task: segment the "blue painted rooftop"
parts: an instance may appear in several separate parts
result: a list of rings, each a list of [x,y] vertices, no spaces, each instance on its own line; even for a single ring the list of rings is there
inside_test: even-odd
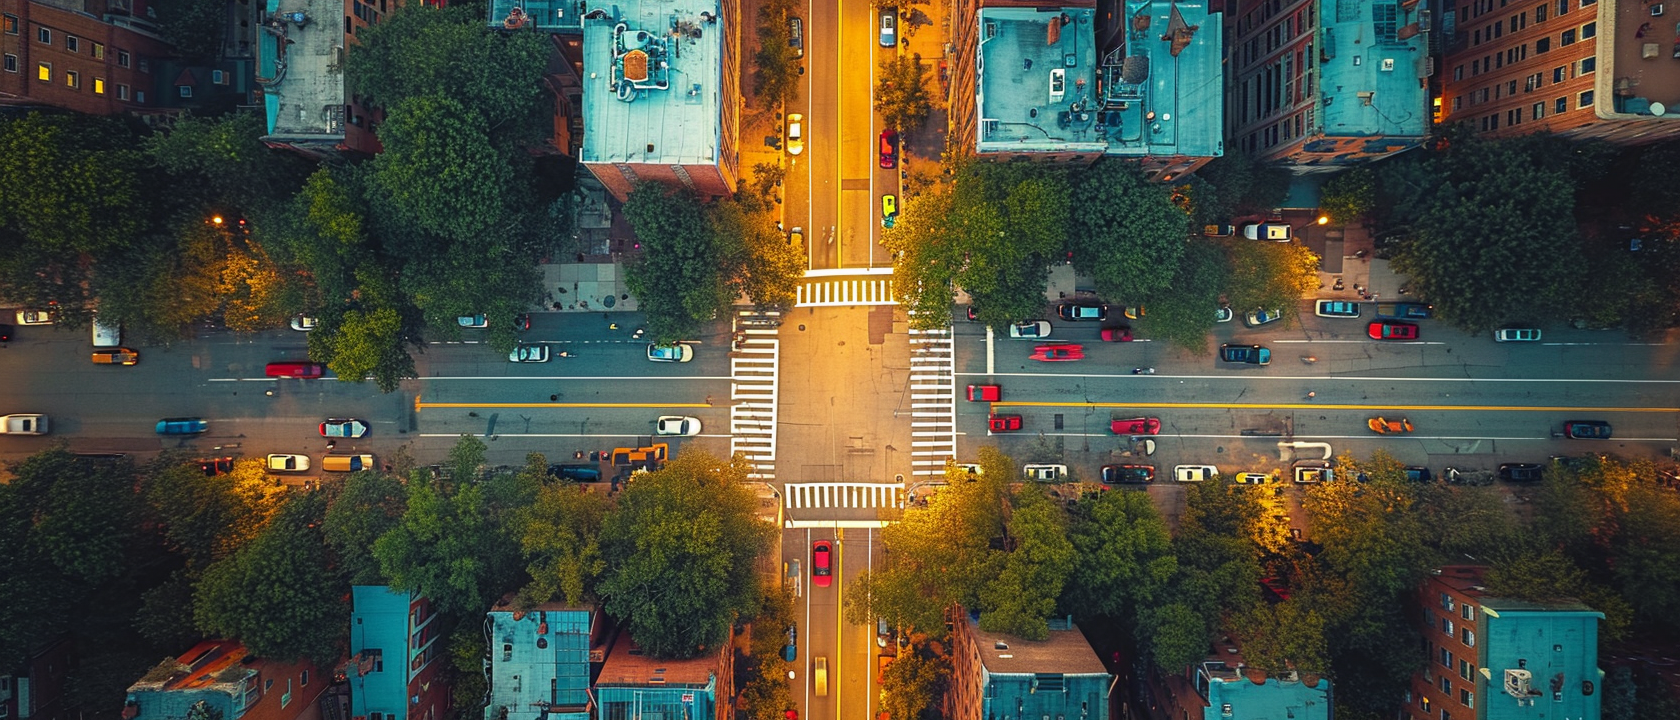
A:
[[[1316,682],[1310,686],[1299,676],[1292,673],[1284,677],[1268,676],[1260,683],[1254,682],[1223,661],[1208,661],[1198,668],[1196,679],[1197,690],[1208,701],[1202,715],[1203,720],[1226,720],[1230,718],[1293,718],[1297,720],[1329,720],[1332,716],[1332,693],[1330,680],[1326,678],[1309,678]]]
[[[174,661],[175,671],[164,677],[153,679],[157,670],[128,687],[128,702],[138,708],[137,718],[148,720],[185,720],[193,706],[201,702],[220,713],[227,720],[238,720],[260,700],[259,669],[246,663],[247,652],[243,645],[232,641],[208,640],[199,643]]]
[[[597,8],[583,20],[583,109],[585,130],[579,160],[586,162],[674,165],[718,163],[722,133],[719,109],[722,87],[722,53],[727,19],[719,17],[719,0],[629,0]]]
[[[265,112],[270,139],[288,142],[315,142],[329,145],[344,140],[346,92],[342,67],[345,53],[344,4],[341,0],[266,0],[267,17],[279,13],[280,18],[258,33],[258,80],[264,91]],[[274,33],[284,35],[283,43]]]
[[[1481,717],[1490,720],[1600,720],[1601,704],[1604,673],[1598,668],[1597,645],[1598,625],[1604,615],[1577,603],[1561,604],[1540,604],[1484,597],[1481,602],[1483,638],[1478,641],[1478,664],[1487,680],[1481,701]],[[1529,700],[1526,704],[1512,692],[1525,683]],[[1597,689],[1588,694],[1584,682]]]
[[[980,31],[976,108],[980,114],[976,152],[1098,152],[1120,156],[1218,156],[1223,154],[1222,24],[1208,15],[1207,0],[1174,3],[1167,0],[1129,0],[1125,8],[1130,21],[1123,47],[1098,62],[1092,8],[1040,8],[982,7],[977,15]]]
[[[595,610],[548,603],[528,611],[494,610],[487,613],[486,626],[491,660],[489,699],[483,715],[488,720],[590,720],[590,651],[592,624],[596,619]]]
[[[489,0],[489,13],[487,24],[494,29],[515,30],[526,28],[554,32],[581,32],[583,14],[588,11],[588,0]]]
[[[352,716],[368,717],[372,713],[382,713],[387,720],[406,720],[411,704],[410,683],[431,665],[441,665],[442,634],[436,624],[436,614],[428,614],[430,605],[410,593],[393,591],[383,586],[358,586],[352,588],[353,605],[350,629],[351,663],[347,668]]]
[[[1319,9],[1321,32],[1317,40],[1322,104],[1316,116],[1317,127],[1308,129],[1306,135],[1322,134],[1333,137],[1395,136],[1420,138],[1428,132],[1431,120],[1428,93],[1421,80],[1428,66],[1427,33],[1417,33],[1406,39],[1398,39],[1403,23],[1398,1],[1320,0]]]

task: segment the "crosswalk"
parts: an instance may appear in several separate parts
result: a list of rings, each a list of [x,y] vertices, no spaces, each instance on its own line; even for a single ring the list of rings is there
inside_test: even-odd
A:
[[[911,349],[911,367],[910,380],[912,443],[912,474],[919,476],[943,475],[947,460],[955,457],[956,447],[955,417],[956,413],[956,390],[954,370],[954,348],[950,328],[934,330],[908,330]]]
[[[747,476],[755,480],[768,481],[774,478],[776,451],[776,430],[778,391],[779,342],[774,329],[755,329],[744,329],[745,339],[731,359],[732,386],[730,412],[731,436],[731,454],[740,453],[754,466]]]
[[[860,275],[837,277],[808,277],[797,287],[796,305],[801,307],[879,305],[896,304],[890,275]]]
[[[882,508],[904,508],[904,487],[898,484],[853,482],[833,482],[829,483],[791,483],[784,486],[785,507],[790,510],[817,508],[865,509]]]

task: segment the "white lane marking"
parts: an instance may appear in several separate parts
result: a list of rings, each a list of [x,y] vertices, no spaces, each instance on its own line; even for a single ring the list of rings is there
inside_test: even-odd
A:
[[[1167,379],[1190,380],[1240,380],[1246,382],[1258,381],[1301,380],[1316,382],[1337,381],[1386,382],[1527,383],[1597,383],[1620,384],[1680,384],[1680,379],[1603,379],[1581,378],[1501,378],[1403,377],[1339,375],[1329,376],[1223,375],[1135,375],[1129,374],[1039,373],[988,373],[960,372],[957,376],[984,377],[1029,377],[1110,379],[1129,378],[1140,381]]]

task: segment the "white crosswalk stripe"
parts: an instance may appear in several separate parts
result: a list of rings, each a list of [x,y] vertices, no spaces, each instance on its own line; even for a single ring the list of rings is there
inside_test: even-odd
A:
[[[947,460],[955,457],[956,443],[955,419],[956,409],[956,388],[954,372],[954,347],[950,328],[935,330],[909,330],[911,361],[910,387],[912,418],[911,464],[913,474],[919,476],[943,475]]]
[[[769,481],[774,478],[778,389],[779,342],[773,329],[745,329],[745,340],[731,358],[732,385],[730,411],[731,437],[731,453],[742,453],[754,467],[748,476],[755,480]]]
[[[808,278],[797,287],[796,305],[801,307],[826,306],[887,305],[896,304],[890,276],[873,275],[869,276]]]
[[[845,508],[858,509],[881,508],[904,508],[903,486],[895,484],[851,482],[834,482],[830,483],[789,483],[784,488],[785,507],[789,509],[816,508]]]

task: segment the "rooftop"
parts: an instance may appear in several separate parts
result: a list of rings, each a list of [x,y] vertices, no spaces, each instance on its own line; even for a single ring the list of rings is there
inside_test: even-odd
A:
[[[1107,670],[1079,628],[1075,625],[1068,629],[1051,629],[1049,639],[1042,641],[1031,641],[981,629],[972,615],[968,620],[985,669],[990,675],[1011,674],[1031,675],[1046,674],[1079,675],[1108,675]]]
[[[1306,135],[1421,137],[1428,132],[1431,121],[1423,79],[1431,68],[1427,42],[1428,35],[1418,23],[1402,25],[1401,4],[1364,2],[1353,0],[1321,0],[1318,5],[1322,30],[1318,39],[1319,93],[1323,99],[1316,126],[1307,130]]]
[[[1488,593],[1483,583],[1487,567],[1472,565],[1455,565],[1438,568],[1432,580],[1477,600],[1485,610],[1509,612],[1537,611],[1542,612],[1578,612],[1598,614],[1588,606],[1574,599],[1539,602],[1497,597]],[[1424,597],[1423,602],[1432,602],[1432,598]]]
[[[489,0],[489,15],[487,23],[492,28],[510,30],[529,28],[544,31],[565,31],[575,33],[581,31],[583,14],[588,10],[587,0]]]
[[[592,10],[583,20],[584,52],[583,107],[585,133],[579,158],[585,162],[674,165],[716,165],[721,145],[720,113],[722,45],[726,38],[717,0],[628,0]]]
[[[1599,23],[1597,35],[1601,44],[1597,53],[1601,57],[1595,104],[1601,117],[1610,111],[1651,117],[1675,115],[1680,109],[1680,25],[1661,15],[1663,4],[1631,0],[1603,0],[1598,6]]]
[[[485,717],[515,720],[522,718],[587,717],[589,708],[590,654],[593,624],[598,618],[592,608],[570,606],[560,603],[544,603],[529,609],[516,610],[505,599],[488,612],[492,672]]]
[[[344,5],[343,0],[266,0],[266,10],[259,33],[257,78],[263,89],[269,139],[281,142],[309,142],[336,143],[344,140],[346,92],[342,67],[345,56]]]
[[[174,659],[175,672],[159,679],[160,671],[155,669],[129,687],[129,693],[145,691],[160,692],[175,692],[197,690],[221,691],[231,694],[237,691],[245,678],[257,671],[245,663],[248,652],[242,644],[228,640],[204,640]],[[167,708],[162,709],[164,718],[184,716],[184,706],[180,714],[171,713]]]
[[[666,686],[705,687],[711,684],[719,669],[720,659],[716,653],[707,653],[697,658],[685,660],[662,660],[643,654],[640,648],[632,641],[628,632],[620,632],[606,658],[596,683],[597,687],[612,686]]]

